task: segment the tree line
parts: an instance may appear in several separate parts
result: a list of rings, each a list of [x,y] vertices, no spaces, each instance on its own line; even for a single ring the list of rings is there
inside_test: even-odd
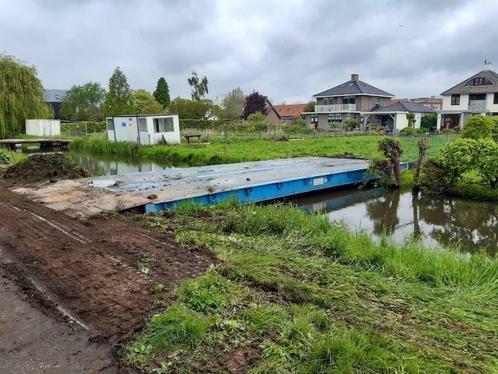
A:
[[[130,89],[126,75],[118,66],[110,77],[107,90],[95,82],[72,86],[63,100],[61,107],[61,117],[66,120],[79,121],[99,121],[111,115],[175,113],[184,119],[212,119],[231,120],[246,119],[251,114],[259,112],[266,114],[267,108],[267,98],[255,91],[246,96],[240,87],[235,88],[218,100],[214,101],[205,97],[209,92],[209,82],[206,76],[201,77],[195,72],[186,80],[191,89],[191,99],[177,97],[171,100],[169,86],[165,77],[159,77],[155,89],[152,93],[144,89]],[[0,138],[2,138],[23,132],[26,118],[53,118],[53,110],[46,103],[45,93],[35,67],[28,65],[12,56],[0,55],[0,116]]]

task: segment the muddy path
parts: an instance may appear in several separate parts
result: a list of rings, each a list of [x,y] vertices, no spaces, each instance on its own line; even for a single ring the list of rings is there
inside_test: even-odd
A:
[[[90,331],[92,342],[104,342],[115,347],[137,332],[152,313],[159,308],[156,302],[163,297],[184,279],[202,274],[215,260],[213,255],[206,250],[182,248],[165,235],[150,231],[138,225],[131,225],[118,218],[95,218],[84,221],[76,220],[39,204],[34,203],[8,190],[9,184],[0,180],[0,246],[12,260],[13,264],[25,277],[33,279],[57,299],[57,304],[61,305]],[[151,292],[160,284],[163,291]]]

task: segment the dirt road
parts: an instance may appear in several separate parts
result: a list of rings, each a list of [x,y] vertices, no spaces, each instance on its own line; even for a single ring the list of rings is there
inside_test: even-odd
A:
[[[88,329],[79,339],[100,342],[113,346],[121,343],[142,327],[147,318],[157,309],[156,301],[163,297],[183,279],[202,274],[215,259],[208,251],[201,249],[186,249],[178,245],[165,236],[125,222],[119,219],[98,218],[83,222],[68,217],[63,214],[27,200],[9,191],[5,182],[0,180],[0,245],[12,261],[12,266],[20,279],[34,278],[40,287],[57,299],[56,303]],[[12,297],[13,283],[11,279],[3,286],[5,298]],[[3,314],[13,313],[15,302],[11,305],[1,302]],[[12,326],[4,326],[5,329],[19,329],[18,321],[6,317],[5,322],[12,321]],[[165,287],[160,293],[150,291],[159,284]],[[36,300],[28,300],[30,305],[36,304]],[[22,354],[11,358],[21,360]],[[3,341],[5,330],[0,333]],[[31,313],[26,309],[27,317]],[[33,341],[38,338],[33,334]]]

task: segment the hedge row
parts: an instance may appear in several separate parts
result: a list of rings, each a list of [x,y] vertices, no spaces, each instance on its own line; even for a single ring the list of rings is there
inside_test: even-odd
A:
[[[106,122],[102,121],[94,121],[96,122],[88,121],[83,122],[65,123],[61,123],[61,131],[72,134],[84,134],[91,133],[102,132],[106,130]]]

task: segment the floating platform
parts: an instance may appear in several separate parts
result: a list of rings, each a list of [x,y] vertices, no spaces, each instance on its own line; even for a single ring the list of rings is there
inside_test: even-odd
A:
[[[185,168],[170,168],[159,171],[62,181],[37,188],[16,188],[15,191],[27,195],[34,200],[44,203],[57,210],[65,210],[77,215],[91,215],[106,211],[126,210],[132,208],[139,208],[146,212],[156,212],[173,208],[177,205],[189,201],[200,204],[207,205],[234,198],[241,202],[261,202],[336,187],[358,184],[365,180],[368,160],[337,158],[311,157],[272,160]]]
[[[31,138],[33,139],[26,138],[28,139],[4,139],[0,140],[0,146],[6,147],[10,149],[15,149],[17,145],[30,144],[39,144],[41,148],[58,148],[63,149],[67,148],[71,140],[65,139],[39,139]]]

